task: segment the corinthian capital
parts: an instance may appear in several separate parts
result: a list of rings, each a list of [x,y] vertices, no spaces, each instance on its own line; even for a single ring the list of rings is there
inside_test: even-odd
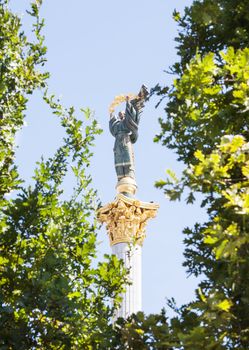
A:
[[[129,198],[121,194],[119,194],[114,201],[99,209],[98,214],[98,219],[101,223],[105,223],[107,228],[111,246],[112,245],[123,242],[138,244],[142,245],[145,237],[145,230],[148,219],[155,217],[159,206],[154,203],[148,203],[139,201],[136,199]]]

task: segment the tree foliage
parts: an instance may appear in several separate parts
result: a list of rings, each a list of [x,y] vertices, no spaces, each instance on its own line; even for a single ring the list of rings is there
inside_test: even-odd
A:
[[[172,68],[172,72],[177,75],[172,87],[157,87],[156,90],[161,99],[167,96],[168,100],[165,108],[166,114],[165,118],[160,120],[161,132],[155,139],[177,153],[179,159],[185,163],[186,168],[179,180],[172,171],[168,171],[168,179],[156,182],[172,200],[180,199],[187,193],[187,202],[193,203],[196,191],[202,194],[202,207],[206,209],[208,220],[204,223],[198,223],[192,228],[184,229],[185,259],[184,265],[189,273],[201,277],[195,300],[179,308],[175,323],[171,323],[173,333],[177,329],[179,344],[176,348],[183,349],[248,349],[249,339],[249,186],[248,178],[249,160],[249,83],[249,26],[249,1],[237,0],[199,0],[193,2],[192,6],[186,8],[183,16],[175,11],[174,16],[179,25],[179,34],[177,38],[179,61]]]
[[[115,324],[110,341],[110,349],[131,350],[135,349],[138,350],[154,349],[163,350],[173,350],[179,343],[178,339],[171,330],[164,310],[162,310],[161,314],[156,315],[153,314],[146,316],[141,312],[132,315],[126,320],[119,318]]]
[[[169,196],[175,189],[180,197],[185,188],[189,189],[194,192],[199,192],[203,194],[202,206],[206,208],[210,219],[204,225],[196,224],[194,229],[185,229],[185,264],[190,274],[206,276],[199,286],[196,300],[183,308],[183,310],[189,309],[197,321],[195,328],[189,327],[183,331],[183,340],[184,348],[197,349],[197,335],[209,340],[202,344],[211,349],[247,349],[249,334],[249,320],[248,316],[249,294],[248,256],[249,250],[248,220],[249,214],[249,142],[246,142],[244,137],[240,135],[234,136],[229,135],[222,138],[221,143],[211,154],[206,155],[200,150],[195,151],[195,163],[185,170],[182,177],[178,184],[168,181],[165,192],[170,185]],[[185,316],[180,315],[184,321]]]
[[[160,120],[162,128],[161,134],[156,137],[156,141],[161,140],[164,145],[175,150],[181,160],[188,164],[193,161],[193,156],[196,149],[202,150],[207,154],[220,142],[220,138],[227,134],[240,134],[249,139],[248,119],[249,115],[249,88],[248,84],[249,74],[249,48],[235,50],[232,46],[223,51],[220,51],[217,55],[211,51],[203,56],[199,53],[192,59],[183,71],[179,78],[175,79],[174,84],[168,95],[169,101],[166,106],[167,120]]]
[[[39,2],[32,3],[29,13],[34,20],[34,41],[30,42],[22,29],[20,18],[11,11],[6,0],[0,1],[1,67],[0,99],[1,103],[0,125],[1,129],[0,158],[0,257],[0,349],[83,349],[98,348],[103,339],[105,332],[109,332],[112,315],[119,301],[119,297],[126,279],[122,263],[113,256],[106,256],[104,261],[96,263],[96,234],[98,226],[94,218],[98,200],[96,192],[92,187],[92,179],[88,172],[94,139],[100,131],[89,110],[82,110],[82,117],[77,118],[73,107],[65,109],[57,99],[47,93],[47,79],[49,75],[42,70],[45,60],[46,49],[41,31],[44,23],[39,17]],[[37,164],[33,177],[34,185],[24,186],[14,162],[16,132],[23,126],[26,108],[29,97],[37,87],[42,91],[44,100],[49,106],[53,114],[58,117],[65,134],[62,144],[50,159],[41,159]],[[74,178],[74,186],[71,197],[66,200],[64,195],[63,182],[68,171],[72,171]]]
[[[186,7],[183,15],[176,11],[172,14],[178,25],[178,35],[175,40],[178,44],[177,48],[180,62],[175,63],[174,68],[176,72],[181,73],[193,57],[195,57],[197,49],[201,55],[211,52],[217,54],[228,47],[233,47],[237,50],[242,48],[249,47],[249,39],[248,35],[249,21],[249,5],[247,0],[194,0],[190,7]]]

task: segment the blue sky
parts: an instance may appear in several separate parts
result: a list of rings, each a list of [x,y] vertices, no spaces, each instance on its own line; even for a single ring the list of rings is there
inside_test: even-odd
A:
[[[174,39],[178,27],[171,17],[174,8],[182,12],[184,7],[191,4],[191,0],[134,0],[121,1],[113,0],[99,1],[70,0],[44,0],[41,12],[46,24],[44,31],[48,53],[47,71],[51,71],[50,90],[60,97],[65,106],[73,105],[77,108],[88,107],[94,111],[96,118],[105,132],[97,138],[91,170],[95,186],[103,204],[112,201],[115,196],[116,177],[113,162],[113,139],[108,130],[109,113],[107,109],[116,95],[126,93],[137,93],[144,82],[150,89],[158,83],[166,85],[172,83],[173,77],[165,72],[177,59]],[[165,176],[165,170],[169,168],[179,173],[183,167],[177,162],[174,153],[159,144],[153,143],[153,138],[160,129],[157,118],[164,116],[163,105],[155,110],[156,99],[154,97],[146,106],[140,122],[139,138],[135,146],[136,176],[138,187],[137,198],[144,201],[155,201],[161,206],[157,218],[149,223],[143,249],[143,310],[147,313],[159,312],[165,305],[165,298],[174,297],[179,305],[191,300],[197,281],[193,278],[188,278],[182,265],[183,259],[182,229],[187,226],[192,227],[196,221],[203,221],[205,216],[197,204],[188,206],[183,202],[169,202],[160,190],[155,189],[154,182]],[[27,125],[18,136],[17,160],[22,178],[29,179],[36,162],[42,154],[46,157],[52,155],[59,144],[62,136],[58,131],[58,125],[56,120],[42,103],[39,92],[32,97],[27,114]],[[99,233],[99,256],[111,251],[104,227]],[[25,10],[30,1],[11,0],[11,4],[18,13],[22,13],[26,22]],[[64,185],[69,192],[72,185],[69,177]]]

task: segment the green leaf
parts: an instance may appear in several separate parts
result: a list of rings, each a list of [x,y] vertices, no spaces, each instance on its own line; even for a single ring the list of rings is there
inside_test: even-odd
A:
[[[229,311],[233,304],[230,300],[226,299],[222,301],[218,304],[217,303],[217,307],[223,311],[228,312],[229,312]]]

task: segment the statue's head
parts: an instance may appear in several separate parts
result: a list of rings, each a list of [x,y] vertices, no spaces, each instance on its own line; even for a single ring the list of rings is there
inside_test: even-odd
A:
[[[126,112],[122,111],[121,112],[120,111],[118,115],[121,121],[122,120],[125,118],[125,113]]]

